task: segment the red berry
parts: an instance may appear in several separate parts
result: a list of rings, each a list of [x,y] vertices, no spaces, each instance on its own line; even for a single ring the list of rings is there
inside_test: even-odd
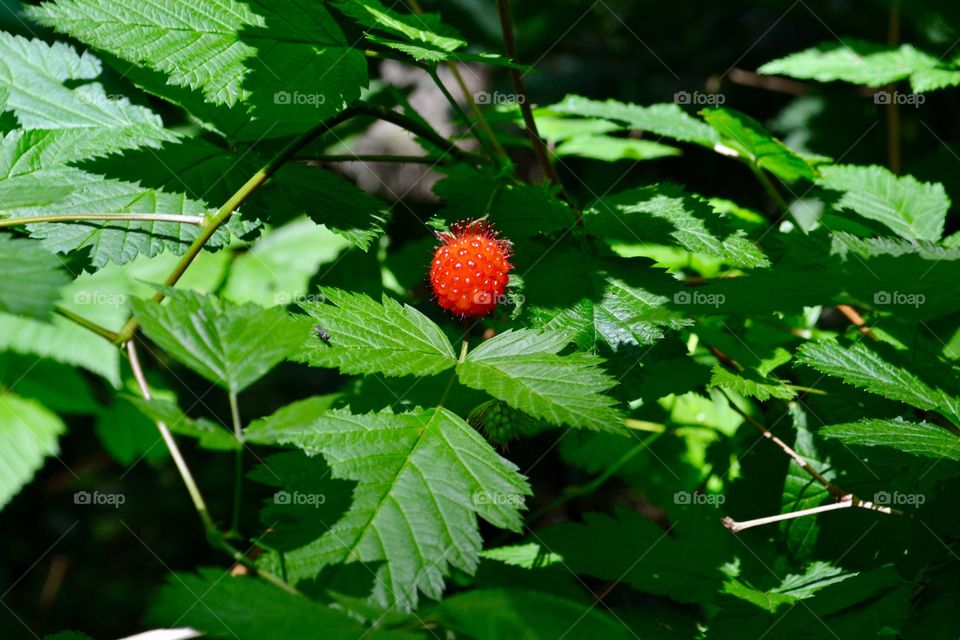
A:
[[[479,317],[490,313],[502,299],[508,282],[508,272],[513,268],[508,259],[511,254],[512,245],[509,241],[497,238],[498,234],[485,220],[455,222],[451,227],[451,231],[437,234],[441,242],[435,253],[430,272],[430,278],[434,293],[440,306],[461,317]]]

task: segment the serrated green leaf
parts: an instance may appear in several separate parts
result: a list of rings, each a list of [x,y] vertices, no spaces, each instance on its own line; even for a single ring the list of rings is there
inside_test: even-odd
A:
[[[319,538],[331,528],[349,509],[356,483],[330,477],[331,469],[322,458],[309,457],[298,451],[270,455],[248,474],[248,478],[277,489],[276,493],[267,500],[260,512],[260,521],[267,531],[257,542],[264,547],[284,552],[302,547]]]
[[[324,636],[332,638],[369,638],[373,640],[410,640],[406,634],[367,628],[344,611],[335,609],[302,596],[290,594],[260,579],[242,576],[232,577],[222,569],[202,568],[196,573],[174,573],[151,602],[147,617],[150,624],[163,627],[186,626],[197,629],[210,636],[248,639],[267,638],[274,640],[301,640],[315,635],[320,628]]]
[[[89,150],[104,154],[114,150],[156,143],[174,137],[163,129],[161,119],[147,108],[133,105],[126,99],[107,94],[99,83],[93,82],[102,73],[100,62],[88,52],[78,55],[72,46],[62,43],[48,44],[39,40],[31,40],[0,32],[0,58],[4,63],[0,68],[0,87],[7,93],[3,109],[12,111],[24,130],[63,130],[72,134],[76,144],[82,144]],[[68,81],[74,86],[66,87]]]
[[[791,459],[786,473],[781,501],[781,513],[789,513],[819,506],[830,498],[830,492],[821,484],[812,479],[809,473],[799,466],[795,460]],[[833,482],[836,478],[836,471],[831,467],[830,460],[819,450],[813,434],[807,427],[807,412],[798,405],[791,405],[788,410],[796,432],[793,449],[826,479]],[[820,530],[819,522],[814,518],[797,518],[780,522],[780,529],[794,561],[804,563],[808,561],[819,536]]]
[[[946,458],[960,461],[960,438],[943,427],[925,422],[916,423],[897,419],[865,419],[858,422],[825,426],[818,432],[823,436],[840,440],[847,444],[867,446],[877,446],[893,448],[915,455],[936,458]]]
[[[278,307],[266,309],[253,304],[238,305],[195,292],[167,289],[168,304],[136,299],[132,300],[132,308],[146,335],[171,356],[214,383],[237,394],[254,383],[293,352],[303,341],[303,324]]]
[[[661,244],[677,244],[689,251],[720,258],[730,265],[745,267],[768,267],[769,262],[762,252],[739,231],[725,226],[724,221],[706,202],[688,194],[679,185],[665,184],[630,190],[595,201],[584,212],[584,222],[588,230],[607,240],[626,242],[653,242]]]
[[[951,204],[942,184],[936,183],[922,183],[910,176],[899,177],[880,166],[835,165],[822,167],[818,184],[827,189],[844,193],[837,205],[839,209],[852,211],[866,218],[880,222],[904,239],[938,241],[942,235],[946,216]]]
[[[55,415],[38,403],[24,399],[8,391],[0,392],[0,508],[4,507],[39,470],[46,457],[56,455],[59,451],[58,437],[66,430],[64,423]]]
[[[200,90],[209,102],[231,106],[241,103],[249,104],[258,123],[258,136],[278,137],[295,133],[340,111],[345,103],[354,101],[366,79],[366,63],[360,51],[349,48],[343,33],[324,7],[302,0],[286,3],[281,10],[261,1],[218,0],[200,5],[182,5],[174,12],[153,4],[118,2],[105,5],[94,0],[59,0],[27,9],[28,15],[37,21],[126,60],[168,74],[170,84]]]
[[[443,592],[443,580],[453,567],[472,574],[477,568],[481,543],[476,520],[477,515],[498,527],[519,530],[523,497],[531,490],[514,465],[497,455],[490,445],[462,419],[443,408],[401,414],[381,413],[356,415],[340,410],[330,411],[327,398],[316,398],[292,404],[269,417],[254,423],[245,432],[250,442],[296,445],[311,455],[322,454],[331,467],[333,477],[358,482],[352,506],[345,516],[317,541],[284,555],[288,576],[295,581],[315,576],[325,565],[354,562],[381,563],[374,595],[379,602],[405,608],[416,607],[419,592],[437,600]]]
[[[724,584],[724,593],[734,596],[774,613],[783,605],[791,605],[801,600],[813,597],[819,590],[855,577],[860,574],[855,571],[846,571],[827,562],[819,561],[810,564],[803,574],[788,574],[778,586],[765,591],[753,588],[734,578]]]
[[[451,52],[468,44],[453,29],[441,23],[439,15],[427,13],[419,14],[404,14],[387,7],[377,0],[341,0],[333,4],[337,9],[363,26],[387,32],[402,37],[411,42],[420,43],[442,51]]]
[[[693,142],[712,148],[720,138],[713,129],[689,115],[675,104],[657,104],[646,106],[620,102],[614,100],[598,101],[574,95],[568,95],[559,103],[549,106],[549,110],[557,113],[625,122],[630,128],[687,142]]]
[[[556,554],[548,552],[539,544],[533,542],[529,543],[485,550],[480,554],[482,558],[496,560],[512,566],[517,566],[529,569],[545,567],[562,562],[562,557]]]
[[[702,114],[707,123],[715,129],[720,136],[723,144],[731,148],[758,167],[766,170],[787,181],[792,181],[802,179],[813,180],[815,176],[812,166],[805,159],[775,138],[756,120],[742,113],[730,109],[719,108],[702,110]]]
[[[96,155],[99,136],[95,135],[86,140],[84,131],[14,131],[0,139],[0,216],[14,218],[28,216],[75,213],[113,213],[170,214],[204,216],[207,212],[207,206],[183,195],[143,187],[135,182],[121,182],[83,171],[66,164]],[[110,261],[123,265],[140,255],[154,256],[166,250],[181,254],[200,233],[197,225],[166,222],[120,220],[86,221],[73,223],[28,224],[28,231],[51,251],[64,253],[89,248],[90,262],[97,267],[103,267]],[[242,235],[252,228],[251,224],[236,218],[223,229],[218,230],[207,246],[212,249],[228,244],[232,231]]]
[[[385,294],[380,304],[366,295],[330,288],[320,288],[324,302],[306,302],[301,305],[329,336],[329,340],[325,341],[312,334],[294,358],[314,366],[338,368],[345,373],[358,374],[380,373],[390,376],[419,375],[432,375],[450,368],[456,363],[456,357],[449,341],[438,326],[421,313],[408,305],[402,305]]]
[[[539,234],[570,229],[576,222],[576,215],[569,206],[558,197],[557,189],[548,184],[530,185],[505,183],[503,177],[486,168],[476,168],[463,163],[445,170],[447,177],[437,182],[432,191],[447,205],[438,215],[449,223],[467,219],[477,219],[485,216],[504,237],[518,239]]]
[[[623,432],[622,418],[614,407],[615,400],[605,394],[616,382],[600,369],[602,359],[586,353],[575,353],[564,356],[556,355],[572,337],[568,332],[539,334],[529,330],[508,330],[483,343],[468,354],[465,360],[457,365],[457,375],[463,384],[486,392],[527,414],[554,424],[601,431]]]
[[[0,238],[0,273],[5,274],[0,284],[0,312],[23,315],[41,319],[48,317],[54,305],[59,298],[61,289],[70,280],[56,257],[43,249],[37,242],[25,239],[16,239],[3,234]]]
[[[877,352],[858,342],[846,348],[834,342],[808,343],[801,347],[797,354],[798,360],[825,374],[838,377],[846,383],[893,400],[900,401],[920,409],[938,411],[960,427],[960,400],[944,390],[930,386],[915,374],[886,360]]]
[[[839,42],[830,42],[766,63],[758,69],[759,73],[784,75],[802,79],[813,79],[821,82],[842,81],[873,87],[880,87],[909,77],[915,91],[924,91],[960,83],[960,72],[942,63],[938,59],[907,44],[896,47],[882,45],[854,39],[846,39]]]

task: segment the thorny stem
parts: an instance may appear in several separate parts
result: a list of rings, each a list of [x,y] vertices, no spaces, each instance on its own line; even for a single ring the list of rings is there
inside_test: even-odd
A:
[[[882,507],[861,499],[851,492],[839,487],[828,480],[808,463],[803,457],[754,418],[738,406],[722,388],[717,390],[726,398],[731,408],[753,426],[761,432],[763,436],[775,444],[817,482],[823,486],[835,500],[841,503],[850,502],[847,506],[858,507],[873,510],[892,515],[902,515],[901,511],[887,507]],[[754,526],[776,521],[775,519],[763,518],[754,521]],[[770,518],[786,519],[776,515]],[[818,511],[806,510],[814,514]],[[808,515],[802,512],[796,512],[802,515]]]
[[[225,552],[238,563],[255,573],[265,580],[292,594],[301,595],[298,590],[270,572],[261,569],[244,554],[229,543],[213,521],[201,492],[166,423],[162,421],[156,421],[157,427],[189,493],[203,525],[208,541],[213,547]],[[130,365],[142,396],[147,400],[152,400],[152,394],[146,381],[136,347],[135,340],[131,339],[126,344]]]
[[[563,198],[572,205],[572,201],[549,160],[547,148],[539,134],[528,97],[522,75],[519,69],[510,67],[510,72],[527,133],[531,143],[537,161],[548,180],[559,187]],[[496,0],[506,51],[509,58],[515,62],[517,61],[516,45],[510,13],[510,0]],[[578,223],[582,221],[581,213],[576,209]]]
[[[234,496],[230,533],[238,533],[242,502],[243,462],[243,456],[244,450],[242,444],[243,436],[237,394],[234,390],[230,390],[228,394],[234,435],[237,440],[241,445],[236,451],[235,463]]]
[[[10,218],[0,220],[0,227],[6,227],[30,224],[66,222],[101,221],[136,221],[165,222],[187,224],[202,226],[204,222],[204,216],[160,214],[114,213],[67,213],[65,214],[56,214]]]

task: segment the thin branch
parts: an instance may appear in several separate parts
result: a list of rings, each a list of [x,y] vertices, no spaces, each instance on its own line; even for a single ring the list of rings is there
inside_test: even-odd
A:
[[[456,63],[452,61],[448,61],[447,65],[459,86],[468,104],[481,127],[491,142],[496,152],[499,156],[504,158],[508,157],[506,151],[500,142],[485,116],[470,91],[460,72]]]
[[[866,501],[860,501],[850,494],[844,497],[841,501],[802,510],[739,522],[729,517],[722,518],[723,525],[735,533],[751,528],[777,522],[809,516],[830,511],[848,508],[861,508],[891,515],[902,515],[899,511],[891,508]]]
[[[235,561],[274,585],[294,595],[302,595],[297,589],[273,574],[260,568],[244,554],[230,544],[212,520],[204,499],[194,478],[166,423],[162,421],[156,421],[157,427],[189,493],[203,525],[208,542],[215,548],[225,552]],[[152,394],[146,381],[135,344],[135,340],[131,339],[126,344],[130,365],[139,388],[143,397],[148,400],[152,400]]]
[[[762,424],[739,407],[722,388],[716,388],[727,400],[731,408],[750,424],[761,432],[763,436],[772,442],[791,458],[807,473],[817,482],[824,487],[837,502],[851,502],[853,506],[868,508],[893,515],[902,515],[901,511],[895,509],[879,507],[870,502],[861,499],[853,493],[833,484],[814,468],[799,454],[782,440],[773,434]]]
[[[53,310],[57,314],[74,323],[102,337],[111,342],[117,340],[118,334],[61,306],[55,306]]]
[[[564,199],[572,205],[572,201],[566,191],[555,169],[549,160],[547,148],[539,134],[521,72],[517,69],[511,67],[510,72],[519,105],[527,132],[537,161],[548,180],[558,186]],[[498,10],[507,56],[516,63],[518,58],[510,13],[510,0],[497,0]],[[581,213],[577,209],[577,216],[578,222],[582,221]]]
[[[0,219],[0,227],[8,227],[29,224],[95,221],[134,221],[167,222],[202,226],[205,220],[203,216],[160,214],[115,213],[67,213],[63,214],[56,214]]]
[[[869,337],[874,340],[878,340],[876,336],[872,331],[870,327],[866,325],[864,318],[852,307],[848,305],[841,304],[836,307],[838,311],[846,317],[851,323],[857,327],[862,334]]]
[[[158,420],[156,423],[161,436],[171,455],[203,524],[205,531],[209,534],[217,529],[209,513],[207,506],[195,480],[166,423]],[[126,345],[130,365],[142,396],[147,400],[152,400],[152,395],[143,372],[134,340],[129,340]]]

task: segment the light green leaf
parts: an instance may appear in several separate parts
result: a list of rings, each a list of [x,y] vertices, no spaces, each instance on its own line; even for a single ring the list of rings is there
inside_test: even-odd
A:
[[[478,565],[481,542],[476,520],[477,515],[497,527],[520,530],[523,496],[530,493],[529,487],[514,465],[499,456],[470,425],[444,408],[401,414],[380,413],[356,415],[340,410],[330,411],[327,398],[316,398],[289,405],[272,416],[256,422],[245,431],[250,442],[296,445],[310,455],[322,454],[332,469],[332,477],[359,482],[349,511],[331,530],[313,543],[284,555],[288,577],[295,581],[315,576],[326,565],[351,562],[382,563],[374,593],[378,601],[405,609],[416,607],[419,592],[438,600],[443,592],[443,581],[453,567],[472,574]]]
[[[569,332],[538,333],[528,330],[508,330],[483,343],[471,351],[464,362],[457,365],[457,375],[463,384],[486,392],[527,414],[554,424],[601,431],[623,432],[622,416],[614,408],[615,400],[605,394],[616,382],[599,368],[603,360],[596,356],[579,352],[564,356],[556,355],[572,338]]]
[[[677,244],[689,251],[722,258],[727,264],[744,267],[762,267],[770,265],[768,259],[742,232],[727,225],[726,220],[701,199],[685,193],[679,185],[663,184],[630,190],[595,201],[584,211],[584,223],[589,231],[607,240],[630,243],[647,242],[670,245]]]
[[[378,0],[341,0],[334,5],[338,10],[352,18],[364,27],[376,29],[402,37],[410,42],[429,46],[430,48],[446,52],[451,52],[468,44],[453,29],[441,23],[439,15],[427,13],[418,15],[401,13],[386,7]]]
[[[160,141],[172,139],[173,135],[163,129],[161,119],[147,108],[133,105],[124,98],[107,94],[101,84],[93,82],[102,72],[100,61],[88,52],[78,55],[72,46],[62,43],[48,44],[40,40],[31,40],[0,32],[0,87],[8,94],[3,109],[12,111],[24,130],[63,130],[71,135],[73,142],[96,154],[105,154],[111,151],[148,145],[154,146]]]
[[[237,256],[232,262],[228,278],[221,295],[237,303],[251,302],[264,306],[287,305],[307,294],[310,279],[324,263],[333,263],[339,253],[350,245],[346,240],[306,219],[302,218],[264,234],[250,249]]]
[[[575,137],[559,145],[555,152],[558,157],[573,156],[589,158],[611,162],[619,160],[647,160],[680,155],[681,151],[674,147],[647,140],[597,135]]]
[[[207,206],[183,195],[142,187],[137,183],[112,180],[67,165],[67,163],[96,155],[99,135],[88,136],[83,130],[60,130],[56,131],[13,131],[0,140],[0,217],[18,217],[64,213],[122,213],[206,215]],[[32,224],[27,227],[33,237],[40,239],[45,247],[57,253],[89,248],[91,263],[101,268],[110,261],[123,265],[140,255],[154,256],[166,250],[182,254],[199,233],[199,226],[167,222],[109,220],[93,222]],[[230,231],[243,234],[250,230],[251,225],[237,219],[217,232],[208,244],[210,248],[222,247],[230,240]]]
[[[200,90],[208,101],[229,106],[249,102],[261,124],[258,134],[276,137],[294,133],[341,110],[344,103],[357,99],[361,85],[366,83],[366,63],[360,51],[349,48],[343,33],[324,7],[304,0],[285,3],[281,9],[257,0],[245,4],[236,0],[219,0],[197,4],[177,5],[176,10],[130,0],[105,4],[92,0],[59,0],[26,9],[30,18],[135,64],[168,74],[170,84]]]
[[[903,402],[920,409],[939,411],[956,425],[960,426],[960,400],[944,391],[929,385],[913,373],[886,360],[877,352],[858,342],[849,347],[844,347],[834,342],[808,342],[801,347],[797,355],[799,361],[812,367],[825,374],[838,377],[846,383],[893,400]]]
[[[385,294],[380,304],[366,295],[330,288],[320,288],[323,302],[306,302],[301,305],[329,336],[327,342],[315,336],[310,336],[294,358],[314,366],[338,368],[344,373],[357,374],[380,373],[390,376],[419,375],[432,375],[450,368],[456,363],[456,357],[449,341],[438,326],[421,313],[408,305],[402,305]]]
[[[945,458],[960,461],[960,438],[943,427],[925,422],[916,423],[897,419],[865,419],[858,422],[832,425],[823,428],[818,432],[823,436],[840,440],[847,444],[856,445],[889,447],[915,455],[936,458]]]
[[[724,584],[724,593],[747,601],[771,612],[775,612],[783,605],[791,605],[801,600],[813,597],[819,590],[855,577],[860,573],[853,571],[846,571],[827,562],[818,561],[810,564],[803,574],[788,574],[777,587],[764,591],[748,586],[736,578],[732,578]]]
[[[53,255],[43,249],[37,242],[25,239],[14,238],[6,234],[0,236],[0,271],[3,275],[0,285],[0,312],[29,316],[41,319],[48,317],[54,305],[59,300],[61,288],[70,281],[59,260]]]
[[[522,544],[485,550],[480,554],[482,558],[500,561],[508,565],[521,567],[529,569],[545,567],[561,562],[563,557],[547,551],[539,544],[532,542],[530,543]]]
[[[54,414],[36,402],[24,399],[8,391],[0,393],[0,508],[4,507],[34,475],[42,467],[45,457],[56,455],[59,451],[58,437],[66,430],[64,423]]]
[[[941,63],[937,58],[906,44],[896,48],[853,39],[846,39],[838,43],[829,42],[764,64],[758,71],[764,74],[777,74],[803,79],[813,79],[821,82],[842,81],[874,87],[881,87],[909,77],[915,91],[924,91],[960,83],[960,72]]]
[[[675,104],[658,104],[643,106],[611,100],[603,102],[569,94],[559,103],[549,106],[549,110],[558,113],[593,118],[599,118],[626,123],[629,128],[648,132],[652,134],[700,144],[712,148],[719,138],[716,132],[710,127],[692,117]]]
[[[279,307],[265,309],[253,304],[238,305],[195,292],[167,289],[168,303],[164,304],[137,299],[132,300],[132,308],[146,335],[171,356],[214,383],[237,394],[259,379],[289,355],[303,342],[304,325]]]
[[[951,204],[942,184],[936,183],[923,183],[910,176],[898,177],[883,167],[873,166],[836,165],[822,167],[818,184],[827,189],[844,193],[837,205],[839,209],[852,211],[866,218],[880,222],[904,239],[938,241],[942,235],[946,216]]]
[[[805,159],[775,138],[758,122],[745,114],[729,109],[706,109],[701,112],[707,123],[715,129],[722,139],[722,144],[732,149],[758,167],[766,170],[787,181],[792,181],[800,179],[813,180],[815,175],[812,167]]]

